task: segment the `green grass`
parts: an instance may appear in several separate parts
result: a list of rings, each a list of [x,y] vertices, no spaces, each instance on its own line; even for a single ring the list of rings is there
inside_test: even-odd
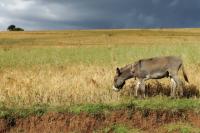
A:
[[[11,67],[30,67],[36,65],[48,65],[59,66],[73,64],[100,65],[104,65],[108,66],[117,64],[122,66],[129,63],[132,63],[137,60],[143,58],[153,57],[157,56],[174,55],[181,56],[183,59],[185,64],[199,64],[200,62],[199,57],[200,59],[200,47],[194,44],[188,45],[168,45],[170,46],[162,45],[148,45],[150,46],[144,45],[127,45],[123,46],[123,44],[117,47],[110,46],[112,47],[104,46],[83,47],[75,48],[49,48],[51,47],[45,48],[13,48],[9,49],[9,48],[0,49],[0,68]]]
[[[84,105],[75,105],[70,107],[69,110],[69,111],[74,113],[77,114],[82,113],[80,112],[93,113],[101,113],[107,110],[109,110],[113,109],[113,107],[109,105],[101,104],[86,104]]]
[[[101,104],[93,104],[77,105],[70,107],[70,112],[72,112],[78,114],[82,112],[91,113],[95,113],[107,111],[111,110],[126,109],[136,109],[141,110],[141,111],[146,109],[153,110],[165,110],[170,111],[168,110],[174,111],[183,110],[187,110],[200,111],[200,103],[199,99],[172,99],[165,97],[157,96],[157,97],[145,99],[145,100],[136,99],[130,100],[127,102],[120,103],[111,105]]]
[[[18,118],[16,117],[24,118],[31,115],[40,116],[41,116],[50,110],[49,107],[50,106],[44,105],[35,105],[31,107],[26,108],[25,106],[25,108],[13,107],[8,108],[1,104],[0,109],[0,118]]]
[[[136,107],[137,108],[141,109],[145,109],[158,110],[156,109],[163,110],[191,110],[189,109],[194,110],[199,110],[200,108],[200,103],[199,99],[171,99],[167,97],[157,96],[157,97],[145,99],[146,100],[132,100],[128,103],[130,104],[130,103]]]
[[[75,114],[79,114],[83,112],[90,114],[103,113],[116,110],[125,109],[136,109],[142,111],[146,110],[146,109],[154,111],[157,110],[161,111],[164,110],[171,111],[186,110],[184,111],[190,110],[198,112],[200,111],[200,103],[199,99],[172,99],[161,97],[154,97],[156,98],[151,98],[144,100],[138,100],[134,99],[126,102],[115,104],[110,105],[106,104],[84,104],[80,105],[64,106],[57,106],[45,105],[36,105],[29,107],[6,107],[2,102],[0,105],[0,116],[1,118],[10,116],[15,117],[25,117],[31,115],[35,115],[39,116],[44,114],[48,112],[63,112],[61,113],[70,112]]]
[[[108,133],[112,131],[114,133],[140,133],[141,132],[140,129],[134,128],[130,128],[125,125],[121,124],[116,124],[109,127],[106,127],[102,129],[92,132],[95,133]]]
[[[138,133],[141,131],[138,129],[130,128],[124,125],[119,125],[121,124],[117,125],[114,125],[112,128],[113,132],[116,133]]]
[[[168,133],[172,133],[176,131],[179,131],[181,133],[199,133],[200,132],[200,128],[195,127],[188,123],[171,123],[167,125],[166,124],[165,129],[166,129]]]

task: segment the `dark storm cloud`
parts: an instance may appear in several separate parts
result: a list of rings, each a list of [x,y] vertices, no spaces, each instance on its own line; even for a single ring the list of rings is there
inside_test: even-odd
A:
[[[15,24],[30,30],[39,29],[76,29],[109,28],[141,28],[164,27],[200,27],[200,1],[198,0],[122,0],[57,0],[2,0],[0,3],[0,27],[1,29],[6,27],[10,24]]]

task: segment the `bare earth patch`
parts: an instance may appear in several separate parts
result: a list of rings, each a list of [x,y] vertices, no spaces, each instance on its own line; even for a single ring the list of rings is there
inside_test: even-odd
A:
[[[110,112],[104,113],[91,114],[83,113],[79,114],[65,113],[48,113],[42,116],[30,116],[26,118],[13,119],[9,118],[0,120],[0,132],[28,132],[32,133],[39,132],[74,132],[89,133],[95,131],[102,132],[101,129],[117,124],[123,124],[133,128],[138,128],[142,131],[161,132],[159,131],[166,132],[166,131],[159,128],[166,124],[178,122],[188,122],[195,126],[200,128],[200,115],[194,112],[186,111],[178,110],[180,111],[159,111],[145,110],[141,111],[133,109],[126,110],[118,110]],[[112,130],[108,131],[112,133]]]

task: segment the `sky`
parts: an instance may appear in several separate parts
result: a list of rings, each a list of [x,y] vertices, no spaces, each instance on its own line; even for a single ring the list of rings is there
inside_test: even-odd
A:
[[[182,28],[200,27],[200,0],[0,0],[0,30],[6,30],[9,25],[13,24],[26,30],[49,30],[72,29],[108,29],[115,28],[113,29],[124,28]]]

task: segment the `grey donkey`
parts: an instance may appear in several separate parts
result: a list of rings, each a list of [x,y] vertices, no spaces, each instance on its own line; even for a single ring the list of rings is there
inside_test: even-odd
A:
[[[138,80],[138,82],[135,88],[135,97],[139,96],[138,95],[138,89],[141,89],[142,93],[142,97],[145,98],[145,81],[151,79],[159,79],[163,78],[168,77],[170,78],[172,87],[171,88],[171,97],[173,98],[175,97],[176,89],[179,88],[180,90],[180,96],[183,96],[183,92],[182,83],[179,78],[178,76],[178,72],[181,67],[182,69],[183,74],[185,81],[187,81],[189,84],[188,78],[185,72],[182,59],[178,57],[174,56],[167,56],[163,57],[156,57],[152,58],[144,59],[139,60],[132,64],[126,65],[125,67],[119,68],[116,69],[116,74],[114,78],[114,81],[113,90],[117,91],[121,90],[124,85],[125,85],[125,81],[131,78],[137,78]]]

